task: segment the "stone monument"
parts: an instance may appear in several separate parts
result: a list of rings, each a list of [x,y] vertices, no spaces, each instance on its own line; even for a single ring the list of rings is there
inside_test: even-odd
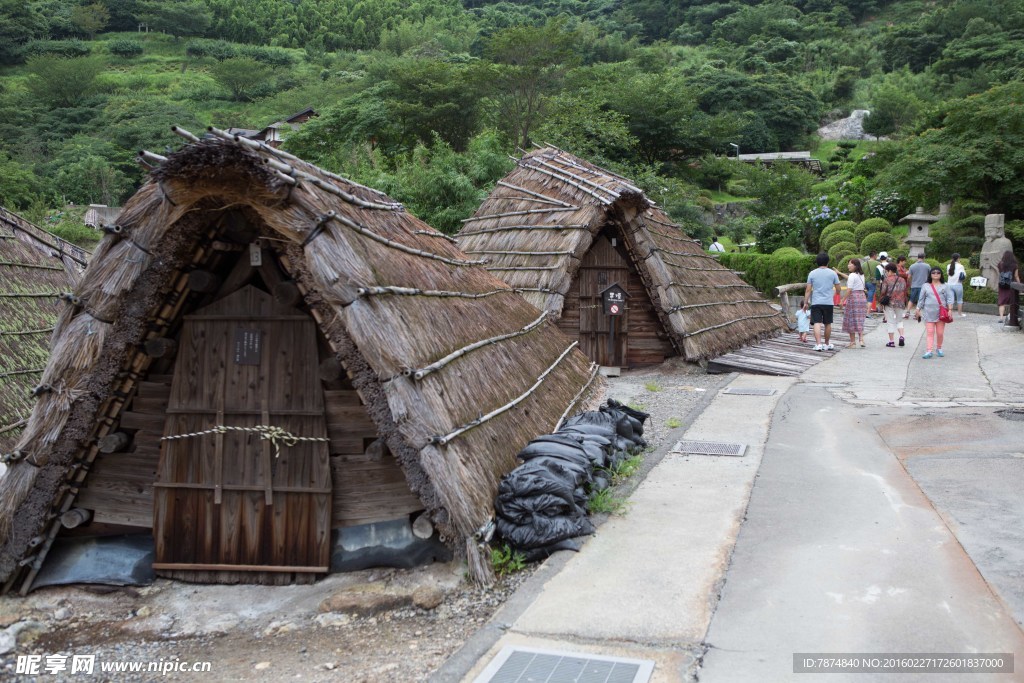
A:
[[[902,218],[899,223],[908,223],[908,234],[905,240],[909,249],[909,261],[912,263],[918,254],[925,253],[926,246],[933,240],[929,235],[930,225],[938,220],[939,216],[924,213],[923,207],[917,207],[916,212]]]
[[[1005,236],[1005,214],[988,214],[985,218],[985,241],[982,247],[980,258],[981,275],[987,279],[987,287],[996,291],[998,287],[998,272],[997,265],[1006,251],[1012,251],[1013,247],[1011,240]]]

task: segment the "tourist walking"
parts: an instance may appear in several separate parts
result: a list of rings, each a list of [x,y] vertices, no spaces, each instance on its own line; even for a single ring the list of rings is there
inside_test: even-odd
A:
[[[948,280],[947,285],[954,295],[955,300],[960,317],[964,318],[966,315],[963,311],[964,289],[964,282],[966,279],[966,271],[964,267],[960,262],[960,253],[953,253],[950,262],[947,267],[947,272]]]
[[[709,252],[721,253],[725,253],[725,248],[719,241],[718,236],[713,236],[712,242],[708,248]]]
[[[903,314],[907,304],[907,290],[906,281],[898,272],[897,265],[889,263],[885,267],[886,275],[878,289],[879,302],[883,308],[885,321],[887,325],[889,340],[886,346],[890,348],[897,346],[895,336],[898,332],[898,346],[905,346]]]
[[[807,301],[805,300],[801,306],[796,312],[797,331],[799,335],[799,340],[802,344],[807,342],[807,335],[810,330],[810,313]]]
[[[1018,263],[1012,251],[1006,250],[997,266],[999,274],[998,294],[999,323],[1005,322],[1009,307],[1017,304],[1017,295],[1010,285],[1012,282],[1020,283],[1021,281]]]
[[[847,294],[842,303],[844,307],[843,331],[850,335],[849,349],[858,346],[858,336],[860,347],[865,347],[864,338],[864,328],[867,311],[866,287],[864,274],[860,260],[856,258],[851,258],[848,263]]]
[[[871,311],[877,311],[876,287],[881,278],[878,269],[879,264],[877,252],[871,251],[868,255],[866,260],[862,262],[863,274],[865,278],[865,294]]]
[[[943,320],[941,316],[941,308],[952,309],[953,295],[944,282],[944,277],[942,269],[935,267],[929,270],[930,281],[920,289],[916,317],[919,322],[923,320],[926,325],[926,343],[927,349],[921,358],[928,359],[933,358],[933,352],[940,358],[945,355],[942,348],[946,323],[953,319]]]
[[[910,304],[908,307],[908,314],[912,314],[918,304],[921,289],[929,280],[929,273],[931,269],[924,259],[924,252],[917,254],[917,260],[908,270],[910,281]]]
[[[828,267],[829,257],[827,253],[821,252],[816,258],[816,268],[809,273],[804,295],[805,301],[810,301],[812,325],[816,344],[813,350],[818,351],[833,350],[834,346],[830,341],[834,309],[833,296],[839,294],[841,290],[837,273],[832,269]]]

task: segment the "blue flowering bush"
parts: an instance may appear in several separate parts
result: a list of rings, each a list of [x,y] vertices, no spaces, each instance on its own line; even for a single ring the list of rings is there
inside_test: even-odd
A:
[[[800,203],[800,214],[809,228],[809,232],[813,234],[819,234],[825,227],[834,222],[847,219],[850,214],[849,209],[841,198],[827,195],[822,195]]]

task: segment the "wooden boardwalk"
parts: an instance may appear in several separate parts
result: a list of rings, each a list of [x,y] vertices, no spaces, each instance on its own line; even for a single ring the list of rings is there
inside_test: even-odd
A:
[[[842,332],[843,315],[838,309],[834,317],[832,340],[836,350],[818,352],[814,351],[813,332],[808,333],[808,343],[801,343],[796,332],[792,331],[754,343],[710,360],[707,367],[707,372],[715,374],[734,372],[769,375],[788,376],[798,376],[805,370],[836,354],[848,344],[848,335]],[[875,314],[865,321],[865,334],[882,324],[882,314]]]

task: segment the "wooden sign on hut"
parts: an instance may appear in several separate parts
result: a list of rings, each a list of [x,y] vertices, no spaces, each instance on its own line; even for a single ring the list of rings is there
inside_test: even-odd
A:
[[[309,580],[334,568],[340,532],[385,520],[407,520],[421,536],[433,533],[468,555],[472,573],[484,580],[491,566],[473,536],[488,524],[499,479],[516,466],[516,452],[531,438],[550,431],[566,412],[590,406],[603,390],[594,365],[544,316],[452,243],[383,194],[340,178],[267,145],[214,130],[206,141],[179,130],[192,143],[166,158],[144,153],[153,171],[101,243],[85,275],[61,313],[51,359],[39,381],[52,389],[37,396],[26,429],[7,456],[11,467],[0,483],[0,572],[8,590],[29,591],[51,548],[73,534],[151,536],[157,574],[194,581],[283,583]]]
[[[732,271],[707,254],[636,187],[623,178],[555,148],[547,147],[525,154],[458,233],[459,246],[468,254],[491,259],[486,268],[520,292],[530,303],[559,317],[559,327],[600,365],[633,367],[656,364],[678,354],[691,361],[708,359],[784,329],[785,319],[762,297]],[[620,320],[614,327],[602,304],[601,292],[616,282],[629,294]],[[614,332],[615,344],[608,342]]]
[[[7,453],[13,450],[25,427],[34,401],[33,394],[46,390],[40,381],[48,358],[50,338],[59,313],[64,307],[60,297],[71,292],[86,261],[88,252],[43,230],[16,214],[0,207],[0,453]]]

